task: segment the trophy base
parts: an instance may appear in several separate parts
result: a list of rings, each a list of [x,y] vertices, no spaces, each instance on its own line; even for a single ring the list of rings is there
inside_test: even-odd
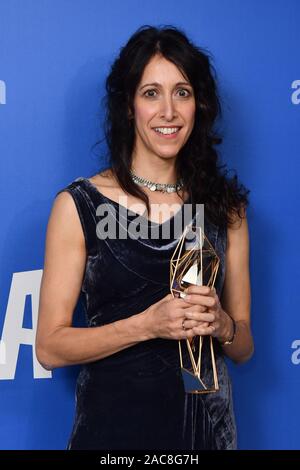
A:
[[[184,384],[185,392],[188,393],[200,394],[217,392],[216,391],[219,389],[213,388],[208,388],[200,378],[194,375],[194,373],[182,367],[181,372]]]

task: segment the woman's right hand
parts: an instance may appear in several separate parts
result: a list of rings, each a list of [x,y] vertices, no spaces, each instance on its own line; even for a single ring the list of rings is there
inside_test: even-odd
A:
[[[195,334],[192,328],[196,326],[208,326],[209,323],[208,318],[210,314],[206,313],[207,307],[203,305],[197,305],[189,303],[182,298],[173,298],[172,294],[168,294],[163,298],[149,307],[149,308],[145,310],[145,326],[151,338],[158,338],[175,339],[179,340],[188,338],[192,338]],[[186,319],[185,312],[194,312],[201,313],[202,319],[201,321],[197,320]]]

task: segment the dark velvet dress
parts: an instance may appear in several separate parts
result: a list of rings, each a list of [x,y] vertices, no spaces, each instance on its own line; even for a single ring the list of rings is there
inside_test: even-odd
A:
[[[82,365],[77,381],[76,392],[76,410],[74,424],[67,449],[128,450],[160,450],[236,449],[236,431],[232,400],[231,385],[221,347],[215,339],[215,351],[220,389],[217,393],[201,394],[186,393],[180,367],[177,340],[157,338],[140,342],[100,360]],[[127,218],[138,215],[131,211],[123,211],[124,207],[103,195],[87,178],[79,177],[59,192],[68,191],[72,196],[76,205],[84,233],[87,252],[87,260],[81,293],[86,313],[87,327],[94,327],[104,325],[144,311],[148,307],[170,293],[169,275],[171,257],[179,240],[171,237],[167,240],[162,237],[157,239],[107,238],[99,235],[104,213],[96,209],[106,204],[109,212],[118,222],[119,231],[125,223],[124,212]],[[223,287],[225,265],[226,229],[219,230],[216,226],[205,221],[205,232],[220,258],[221,263],[215,285],[219,298]],[[179,215],[179,210],[170,221],[172,225]],[[152,224],[147,218],[142,216],[144,224]],[[164,224],[154,224],[159,231]]]

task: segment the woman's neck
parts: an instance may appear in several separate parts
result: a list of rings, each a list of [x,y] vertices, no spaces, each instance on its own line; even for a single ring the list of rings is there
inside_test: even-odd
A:
[[[173,184],[177,182],[177,177],[174,164],[173,162],[156,162],[158,163],[144,161],[136,159],[133,162],[131,166],[131,170],[138,176],[157,183]]]

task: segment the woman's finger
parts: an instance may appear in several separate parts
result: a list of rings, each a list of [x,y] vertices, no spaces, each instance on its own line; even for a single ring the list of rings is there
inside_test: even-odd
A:
[[[211,322],[215,321],[216,318],[214,313],[202,312],[191,311],[189,312],[185,312],[185,316],[187,319],[199,321],[204,322]]]
[[[214,288],[210,288],[209,286],[201,286],[195,285],[191,285],[186,289],[185,289],[184,293],[188,295],[190,294],[205,295],[213,295],[214,293]]]
[[[193,328],[197,326],[206,327],[209,325],[209,322],[199,321],[194,320],[184,319],[183,324],[185,329],[189,329]]]
[[[194,334],[202,336],[207,335],[212,335],[214,334],[216,329],[214,325],[209,325],[205,327],[203,326],[196,326],[192,328],[192,330],[194,333]]]
[[[188,306],[183,308],[185,309],[184,312],[185,314],[189,312],[194,312],[201,313],[206,312],[208,311],[208,307],[203,305],[193,304],[188,304]]]
[[[218,303],[218,299],[215,297],[208,296],[197,294],[188,294],[184,299],[185,303],[189,303],[199,305],[203,305],[207,307],[211,308],[215,307]]]

